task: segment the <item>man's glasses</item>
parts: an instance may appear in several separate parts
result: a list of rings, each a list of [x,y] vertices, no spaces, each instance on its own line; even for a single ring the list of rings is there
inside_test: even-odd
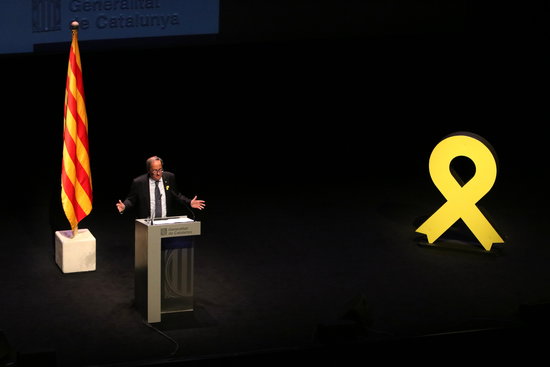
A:
[[[150,171],[150,172],[154,174],[158,174],[163,172],[163,169],[154,169]]]

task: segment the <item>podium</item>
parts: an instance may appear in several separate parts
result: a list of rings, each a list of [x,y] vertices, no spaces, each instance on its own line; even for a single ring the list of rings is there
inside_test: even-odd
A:
[[[161,314],[177,312],[193,311],[193,256],[194,238],[200,234],[200,222],[191,220],[185,216],[160,218],[153,221],[149,219],[136,219],[135,226],[135,304],[138,311],[149,323],[156,323],[161,321]]]

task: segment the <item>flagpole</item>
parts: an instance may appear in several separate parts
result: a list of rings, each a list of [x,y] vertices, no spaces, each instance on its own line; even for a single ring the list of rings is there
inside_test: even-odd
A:
[[[71,29],[72,37],[73,39],[75,35],[75,33],[78,38],[78,34],[79,24],[77,20],[71,22]],[[78,223],[74,226],[73,231],[73,238],[75,238],[77,236],[78,232]]]

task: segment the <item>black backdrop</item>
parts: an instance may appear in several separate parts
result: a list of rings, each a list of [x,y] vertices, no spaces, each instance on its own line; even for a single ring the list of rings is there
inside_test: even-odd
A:
[[[341,178],[345,176],[368,176],[370,167],[395,171],[424,169],[426,156],[437,142],[450,132],[469,130],[487,138],[502,156],[509,153],[509,138],[531,150],[540,142],[540,134],[533,130],[538,124],[542,99],[536,89],[542,83],[545,58],[540,42],[544,36],[540,20],[545,9],[526,9],[507,3],[495,8],[463,2],[343,2],[271,2],[261,5],[234,1],[221,3],[220,35],[203,40],[169,39],[145,47],[80,43],[90,130],[90,144],[96,199],[111,202],[126,191],[130,178],[143,171],[143,160],[154,153],[165,157],[169,169],[186,172],[191,191],[221,186],[219,182],[256,186],[260,183]],[[4,135],[18,147],[19,169],[33,174],[49,194],[56,190],[60,166],[63,98],[70,33],[65,46],[55,51],[3,58],[6,94],[4,107],[7,113]],[[10,144],[4,144],[5,154],[14,153]],[[37,192],[30,200],[45,196]],[[34,191],[37,180],[30,180]],[[512,155],[506,162],[516,161]]]

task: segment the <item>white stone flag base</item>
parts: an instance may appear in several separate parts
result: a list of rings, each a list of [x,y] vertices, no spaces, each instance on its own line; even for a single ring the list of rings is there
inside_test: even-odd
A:
[[[88,229],[79,229],[74,239],[72,230],[62,231],[56,231],[55,254],[55,259],[57,264],[64,273],[83,272],[96,270],[96,239]]]

